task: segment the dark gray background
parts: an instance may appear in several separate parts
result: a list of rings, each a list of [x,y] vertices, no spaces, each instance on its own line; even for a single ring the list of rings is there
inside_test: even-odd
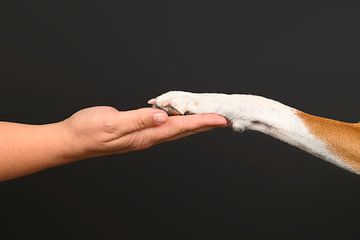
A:
[[[169,90],[184,90],[200,92],[252,93],[266,96],[313,114],[349,121],[357,121],[359,114],[358,90],[360,86],[360,62],[359,9],[334,6],[263,4],[246,5],[238,1],[71,1],[12,1],[2,8],[0,58],[0,120],[39,124],[58,121],[84,107],[96,105],[109,105],[125,110],[146,106],[147,99]],[[238,134],[228,129],[219,129],[158,146],[144,151],[87,160],[0,184],[0,239],[9,239],[135,239],[150,238],[179,239],[356,239],[359,229],[360,177],[329,164],[269,137],[253,132]]]

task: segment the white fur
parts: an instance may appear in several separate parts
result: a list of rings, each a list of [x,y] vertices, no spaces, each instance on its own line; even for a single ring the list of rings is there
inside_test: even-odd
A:
[[[312,134],[302,120],[296,114],[297,110],[281,103],[273,100],[258,96],[250,95],[236,94],[226,95],[228,94],[205,93],[194,93],[178,91],[171,91],[157,97],[153,103],[161,107],[169,104],[182,114],[189,112],[197,114],[208,113],[213,113],[221,115],[227,118],[235,131],[254,130],[264,133],[292,145],[346,169],[352,170],[350,166],[346,165],[342,160],[330,151],[325,143]]]

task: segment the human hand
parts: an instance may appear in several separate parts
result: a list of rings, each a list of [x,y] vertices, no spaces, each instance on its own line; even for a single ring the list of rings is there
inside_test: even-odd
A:
[[[227,125],[227,120],[219,115],[211,114],[180,116],[175,116],[169,117],[163,110],[152,108],[144,108],[128,111],[120,111],[111,107],[92,107],[81,110],[59,124],[69,133],[68,150],[68,154],[70,158],[77,159],[125,152],[144,149],[159,143],[184,137],[199,132]]]

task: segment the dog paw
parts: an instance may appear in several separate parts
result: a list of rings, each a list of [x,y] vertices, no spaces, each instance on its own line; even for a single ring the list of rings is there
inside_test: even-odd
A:
[[[203,103],[200,96],[197,94],[188,92],[178,91],[170,91],[155,98],[148,101],[148,103],[167,112],[170,115],[182,115],[202,113],[206,113],[206,104]]]

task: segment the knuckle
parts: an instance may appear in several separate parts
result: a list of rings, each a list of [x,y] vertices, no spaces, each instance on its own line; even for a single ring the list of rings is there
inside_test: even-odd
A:
[[[187,129],[183,126],[182,125],[179,129],[179,134],[183,134],[187,132]]]
[[[118,128],[116,122],[115,123],[114,119],[105,119],[104,121],[103,119],[102,127],[104,131],[104,132],[109,133],[114,133],[116,132]]]
[[[138,118],[137,119],[137,127],[140,129],[142,129],[146,127],[146,118],[143,114],[139,114]]]
[[[151,147],[153,144],[153,142],[151,138],[145,134],[137,134],[132,137],[128,139],[127,146],[132,149],[137,150],[145,149]]]
[[[154,144],[152,144],[148,142],[144,143],[140,145],[139,144],[139,148],[140,150],[149,148]]]
[[[153,144],[151,140],[149,139],[150,138],[144,135],[142,135],[139,140],[136,144],[135,148],[136,147],[138,149],[145,149],[151,147]]]
[[[178,132],[179,134],[183,134],[189,131],[189,130],[186,126],[186,124],[184,120],[183,120],[179,126],[178,128]]]
[[[134,138],[129,136],[129,137],[124,138],[121,144],[121,147],[127,149],[129,149],[133,148],[135,140],[134,142]]]

